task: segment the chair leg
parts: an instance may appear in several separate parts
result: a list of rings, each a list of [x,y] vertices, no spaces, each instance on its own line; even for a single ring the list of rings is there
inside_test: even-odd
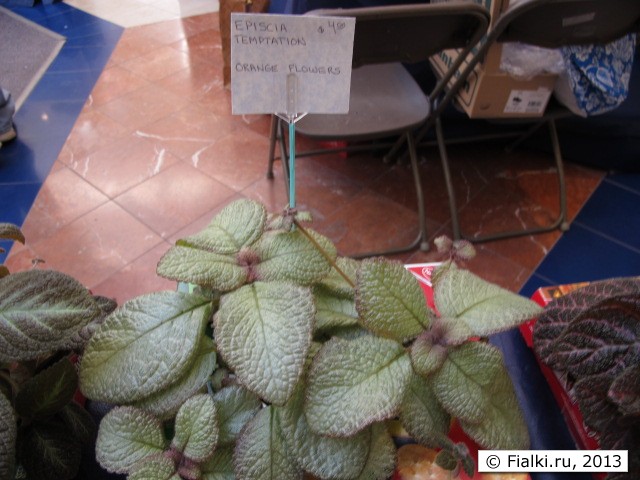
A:
[[[418,163],[418,159],[415,142],[411,133],[406,134],[414,181],[417,199],[417,209],[419,217],[420,239],[419,249],[425,252],[429,250],[428,234],[427,234],[425,206],[424,195],[421,182],[421,178]]]
[[[423,251],[429,251],[429,245],[426,224],[426,217],[424,205],[424,196],[422,188],[415,142],[411,133],[407,132],[401,139],[406,140],[409,152],[417,199],[419,231],[417,237],[408,245],[380,251],[369,252],[351,255],[354,258],[362,258],[374,256],[389,255],[402,253],[414,250],[419,247]],[[285,125],[283,121],[275,116],[273,116],[271,126],[269,158],[267,177],[273,179],[273,165],[275,158],[276,141],[280,149],[280,156],[287,195],[289,195],[289,156],[287,146],[287,135],[285,131]]]
[[[552,146],[558,174],[559,202],[560,213],[556,222],[558,225],[561,231],[569,231],[569,226],[567,208],[566,187],[563,162],[556,126],[554,119],[549,119],[549,129],[552,142]]]
[[[552,144],[554,160],[556,165],[559,194],[559,212],[557,217],[546,226],[502,232],[479,236],[467,236],[461,230],[459,224],[459,220],[452,183],[450,178],[450,174],[447,155],[440,122],[438,118],[436,125],[436,132],[438,139],[438,144],[449,195],[452,223],[454,234],[454,239],[458,239],[462,238],[477,243],[538,234],[552,231],[558,229],[566,232],[569,228],[567,209],[566,189],[563,162],[556,128],[554,119],[547,119]]]
[[[448,194],[454,240],[458,240],[461,239],[461,235],[454,188],[451,178],[449,163],[446,147],[442,130],[442,126],[440,118],[436,118],[436,136],[440,157],[445,179]]]
[[[404,137],[407,142],[415,185],[418,205],[418,213],[419,231],[417,237],[408,245],[385,250],[349,255],[353,258],[363,258],[375,256],[392,255],[411,251],[419,248],[423,251],[429,251],[429,245],[426,224],[426,218],[424,204],[424,197],[422,188],[414,139],[411,133],[408,131]]]

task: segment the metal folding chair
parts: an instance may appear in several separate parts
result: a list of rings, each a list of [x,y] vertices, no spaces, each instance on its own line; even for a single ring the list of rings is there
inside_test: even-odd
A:
[[[417,238],[410,244],[393,248],[380,252],[371,252],[353,255],[358,257],[399,253],[417,248],[428,250],[425,209],[413,133],[430,118],[432,111],[431,101],[403,65],[427,60],[430,56],[448,48],[460,48],[463,53],[435,88],[432,97],[443,91],[447,82],[459,67],[466,56],[487,31],[488,13],[486,9],[472,1],[457,1],[438,4],[418,4],[314,11],[308,14],[356,17],[349,113],[344,115],[310,114],[296,122],[296,133],[315,140],[328,140],[346,142],[349,146],[338,149],[323,149],[296,153],[297,158],[338,152],[391,148],[388,140],[400,137],[408,149],[416,189],[419,230]],[[274,116],[272,122],[268,177],[272,179],[276,145],[279,139],[282,164],[285,178],[288,184],[288,156],[284,121]]]
[[[623,36],[640,30],[640,2],[636,0],[523,0],[504,11],[489,32],[487,38],[461,74],[455,85],[449,91],[454,94],[476,66],[484,57],[490,47],[497,42],[519,42],[547,48],[556,48],[569,45],[605,44]],[[464,238],[474,242],[480,242],[548,232],[557,229],[565,231],[569,228],[563,162],[555,123],[556,119],[574,114],[556,102],[550,102],[543,116],[526,122],[530,126],[510,148],[514,148],[544,125],[548,125],[557,173],[559,193],[559,211],[557,217],[547,225],[475,236],[467,236],[461,231],[446,146],[439,114],[433,117],[436,127],[436,137],[447,186],[453,231],[455,239]],[[420,140],[426,132],[424,128],[416,137]],[[523,123],[522,119],[512,121]]]

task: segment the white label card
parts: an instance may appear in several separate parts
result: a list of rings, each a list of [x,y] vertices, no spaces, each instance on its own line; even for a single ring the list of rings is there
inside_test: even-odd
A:
[[[536,90],[512,90],[505,106],[504,113],[537,114],[542,114],[544,111],[551,95],[551,91],[545,88],[540,88]]]
[[[233,114],[286,113],[348,113],[355,18],[336,17],[231,13],[231,81]]]

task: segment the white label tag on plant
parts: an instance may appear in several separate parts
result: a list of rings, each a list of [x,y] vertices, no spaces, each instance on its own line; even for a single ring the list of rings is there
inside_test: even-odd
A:
[[[533,114],[541,114],[543,113],[551,94],[551,90],[544,88],[540,88],[537,90],[512,90],[505,106],[504,113]]]
[[[231,18],[231,69],[232,113],[237,114],[278,113],[348,113],[355,18],[334,17],[232,13]]]

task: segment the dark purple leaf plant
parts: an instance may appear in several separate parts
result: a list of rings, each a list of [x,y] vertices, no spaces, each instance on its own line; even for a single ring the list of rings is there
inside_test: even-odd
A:
[[[607,480],[638,480],[640,476],[640,277],[612,279],[596,282],[554,300],[548,305],[536,324],[534,331],[534,349],[541,360],[550,367],[565,381],[569,394],[577,403],[583,415],[585,425],[597,435],[601,450],[629,450],[629,471],[625,473],[611,473]]]

